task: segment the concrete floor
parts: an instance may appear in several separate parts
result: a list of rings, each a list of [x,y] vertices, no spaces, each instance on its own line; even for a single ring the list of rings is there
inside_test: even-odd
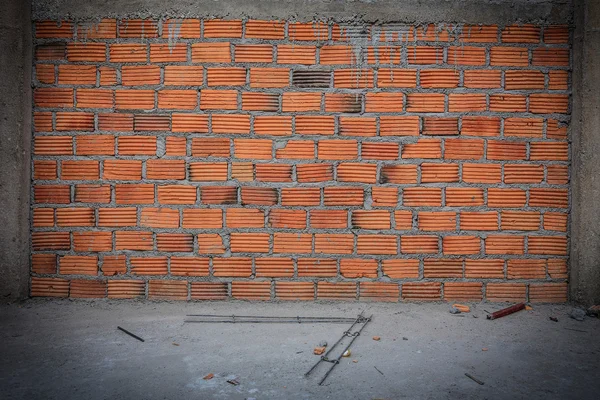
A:
[[[590,318],[580,323],[567,316],[572,307],[560,305],[536,305],[532,311],[525,311],[494,321],[486,320],[484,310],[493,311],[504,306],[500,304],[472,304],[473,312],[459,316],[448,314],[448,304],[311,303],[258,303],[236,302],[172,303],[167,302],[32,300],[24,303],[0,307],[0,391],[2,399],[252,399],[439,399],[450,398],[473,399],[562,399],[566,398],[597,399],[600,388],[600,320]],[[333,345],[347,325],[328,324],[183,324],[186,313],[201,313],[300,316],[354,316],[362,310],[375,316],[352,347],[352,355],[337,366],[323,386],[316,385],[323,369],[307,380],[303,375],[319,357],[312,354],[313,347],[324,339]],[[117,330],[118,324],[146,339],[143,344]],[[486,383],[480,385],[466,377],[467,372]],[[225,382],[233,377],[241,383],[237,387]],[[210,372],[216,376],[211,380],[202,380]],[[560,322],[549,321],[549,316],[556,316]]]

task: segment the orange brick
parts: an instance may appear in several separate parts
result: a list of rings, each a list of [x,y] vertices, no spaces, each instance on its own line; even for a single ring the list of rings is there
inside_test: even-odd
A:
[[[308,234],[286,233],[275,233],[273,239],[273,253],[287,253],[308,254],[312,252],[312,235]]]
[[[465,278],[482,278],[487,279],[500,278],[504,278],[504,260],[498,259],[465,259]]]
[[[481,241],[479,237],[473,236],[468,236],[463,235],[459,236],[445,236],[442,241],[443,253],[446,255],[464,255],[479,254],[481,250]]]
[[[517,47],[492,47],[490,51],[490,66],[528,66],[529,62],[529,52],[527,48]]]
[[[502,254],[517,255],[524,254],[524,237],[519,235],[489,235],[485,240],[485,254]]]
[[[137,209],[134,207],[121,207],[117,208],[98,208],[98,227],[114,227],[137,226]]]
[[[324,202],[325,206],[362,206],[364,202],[364,189],[361,187],[352,187],[345,186],[341,187],[326,187],[324,190]]]
[[[167,86],[201,86],[203,83],[203,67],[199,66],[166,65],[164,69],[164,84]]]
[[[447,300],[478,301],[481,301],[483,296],[482,291],[482,283],[476,282],[445,282],[444,285],[444,299]]]
[[[357,284],[353,282],[339,282],[333,283],[322,281],[317,282],[317,300],[355,300],[357,291]]]
[[[277,63],[282,64],[296,64],[311,65],[316,63],[316,46],[309,46],[293,44],[294,45],[277,45]],[[270,60],[266,62],[272,61]]]
[[[269,226],[273,228],[296,229],[304,229],[306,226],[306,211],[304,210],[272,209],[269,213],[268,222]]]
[[[148,179],[167,180],[185,179],[185,162],[182,160],[166,160],[162,159],[160,160],[148,160],[146,163],[146,176]]]
[[[146,283],[141,280],[108,280],[108,298],[128,298],[145,297],[145,289]]]
[[[122,20],[118,22],[118,34],[120,38],[154,38],[158,37],[158,23],[152,20],[132,19],[128,20]]]
[[[408,187],[403,189],[403,205],[408,207],[429,206],[442,206],[442,190],[439,188],[413,187]]]
[[[219,229],[223,227],[223,223],[222,210],[218,209],[204,209],[192,208],[183,210],[183,218],[182,227],[186,229]]]
[[[40,21],[35,21],[35,38],[72,38],[74,31],[74,24],[70,21],[57,21],[44,20]]]
[[[422,163],[421,166],[421,183],[447,182],[458,182],[458,164],[454,164]]]
[[[279,107],[279,96],[276,94],[259,93],[249,92],[243,92],[242,95],[242,110],[255,111],[270,111],[274,112],[278,111]],[[291,126],[290,129],[291,132]]]
[[[193,242],[194,240],[192,234],[170,233],[156,233],[157,251],[168,252],[189,252],[193,251],[194,246]]]
[[[163,24],[162,33],[162,37],[167,39],[172,38],[174,39],[181,38],[187,39],[200,38],[201,29],[200,20],[196,19],[168,19]]]
[[[262,39],[269,39],[274,40],[279,39],[283,39],[285,35],[285,22],[281,21],[276,21],[250,20],[246,22],[245,38]]]
[[[419,230],[426,231],[455,231],[457,226],[456,221],[456,212],[432,212],[420,211],[418,214],[418,224]]]
[[[354,247],[354,234],[315,234],[315,253],[336,254],[351,254]]]
[[[188,300],[188,284],[186,281],[168,280],[149,280],[148,297],[152,299],[179,300]]]
[[[191,282],[191,286],[190,293],[192,300],[224,300],[228,298],[228,283],[210,282]]]
[[[98,260],[97,256],[86,256],[66,255],[60,257],[59,261],[60,275],[89,275],[93,276],[97,275],[98,267]]]
[[[493,211],[487,212],[470,212],[462,211],[460,214],[460,229],[468,231],[472,230],[481,231],[494,231],[498,230],[498,216],[497,212]]]
[[[132,274],[137,275],[166,275],[168,271],[167,264],[167,257],[131,257],[130,260]]]
[[[154,44],[150,44],[150,61],[154,63],[179,62],[186,62],[187,60],[188,47],[187,43],[156,44],[152,43]]]
[[[458,86],[459,79],[459,75],[458,71],[447,69],[432,69],[430,70],[422,70],[420,73],[420,83],[423,88],[454,88]]]
[[[413,259],[386,259],[382,261],[382,266],[383,274],[393,279],[418,278],[419,276],[419,260]]]
[[[32,272],[39,274],[55,274],[57,270],[57,256],[54,254],[32,254],[32,262],[31,264]]]
[[[70,280],[54,278],[43,278],[31,277],[31,297],[67,297],[69,293]]]
[[[248,187],[242,187],[241,192],[241,199],[243,205],[275,205],[278,201],[278,194],[277,189],[270,188]],[[294,201],[289,201],[292,199],[286,199],[286,205],[296,205]],[[282,197],[284,191],[282,189]],[[297,201],[301,201],[300,197]]]
[[[102,274],[106,276],[112,276],[121,274],[125,274],[127,271],[127,266],[125,263],[126,260],[124,255],[117,256],[104,256],[104,260],[102,262]]]
[[[380,68],[378,71],[377,82],[377,87],[384,88],[390,87],[395,88],[416,88],[416,70],[412,69],[388,68]]]
[[[230,42],[209,42],[207,43],[193,43],[191,47],[192,51],[192,63],[231,63]]]
[[[256,270],[256,277],[293,277],[294,273],[294,266],[291,258],[257,258],[255,262]]]
[[[494,302],[521,302],[526,300],[526,284],[516,283],[488,283],[486,286],[486,300]]]
[[[568,299],[568,288],[567,283],[545,283],[543,284],[531,284],[529,288],[529,297],[531,302],[536,303],[559,303],[566,302]]]
[[[106,61],[106,43],[85,42],[79,43],[75,42],[67,43],[67,60],[71,62],[102,62]]]
[[[495,70],[464,70],[464,76],[463,83],[465,88],[481,89],[501,88],[501,71]]]
[[[415,236],[411,235],[404,235],[400,237],[400,246],[402,255],[403,254],[436,253],[439,251],[438,240],[438,236],[422,235]]]
[[[204,38],[242,38],[242,21],[238,20],[229,20],[212,19],[208,20],[204,20]]]
[[[237,204],[237,188],[228,186],[213,186],[215,187],[207,186],[203,186],[201,189],[201,202],[204,204]]]
[[[73,249],[78,252],[96,252],[111,251],[113,246],[112,243],[112,232],[102,232],[89,231],[85,232],[73,232]],[[119,250],[118,241],[116,250]]]
[[[376,282],[360,282],[359,285],[360,292],[359,293],[359,299],[367,301],[375,301],[398,302],[400,292],[398,284],[394,283]]]
[[[226,226],[232,228],[264,228],[265,224],[265,216],[262,210],[251,208],[230,208],[226,210]]]
[[[70,250],[71,246],[70,241],[70,237],[69,232],[31,232],[32,240],[32,248],[34,251],[43,250]]]
[[[423,65],[430,64],[443,64],[443,48],[439,47],[421,46],[407,46],[407,57],[409,64],[419,64]]]
[[[198,94],[196,90],[160,90],[158,93],[158,108],[166,109],[189,110],[195,109],[198,103]]]
[[[409,301],[439,301],[441,297],[441,283],[437,282],[411,282],[407,283],[402,283],[402,299]]]
[[[348,227],[348,211],[344,210],[310,210],[310,225],[312,228],[323,229],[344,229]]]
[[[358,235],[357,242],[357,254],[387,255],[393,255],[398,254],[397,236],[393,235]]]

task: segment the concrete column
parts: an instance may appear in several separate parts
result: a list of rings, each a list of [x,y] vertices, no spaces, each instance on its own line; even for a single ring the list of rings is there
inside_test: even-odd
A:
[[[32,67],[31,6],[30,1],[20,0],[3,0],[0,4],[0,302],[26,298],[29,292],[30,226],[30,206],[31,120],[31,71]]]
[[[573,165],[571,174],[572,184],[571,261],[570,284],[571,300],[587,305],[600,304],[600,0],[581,0],[575,2],[575,34],[573,46],[573,78],[572,153]]]

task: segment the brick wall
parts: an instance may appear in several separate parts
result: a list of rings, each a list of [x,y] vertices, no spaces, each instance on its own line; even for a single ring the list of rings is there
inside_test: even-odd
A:
[[[565,26],[346,26],[328,22],[256,21],[189,20],[102,20],[99,24],[43,21],[35,22],[34,133],[32,247],[32,296],[195,299],[324,299],[406,301],[415,300],[566,301],[567,290],[569,183],[569,29]]]

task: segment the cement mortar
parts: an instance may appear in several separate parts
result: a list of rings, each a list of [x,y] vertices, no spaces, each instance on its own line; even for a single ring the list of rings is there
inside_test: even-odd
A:
[[[320,303],[282,302],[278,303],[220,302],[172,303],[166,302],[37,300],[0,307],[0,391],[3,399],[177,399],[445,399],[450,398],[473,399],[597,399],[600,383],[597,377],[600,369],[600,320],[587,317],[582,323],[569,318],[570,307],[562,305],[533,305],[533,310],[520,312],[494,321],[486,320],[484,309],[493,312],[506,305],[485,303],[471,304],[472,313],[451,315],[448,304]],[[325,339],[331,346],[348,326],[344,324],[187,324],[183,322],[186,314],[203,314],[291,316],[333,316],[352,317],[364,310],[366,315],[373,314],[373,320],[351,346],[352,357],[342,359],[323,386],[316,384],[326,368],[318,369],[314,377],[305,378],[304,374],[318,359],[312,349]],[[120,325],[145,339],[144,344],[116,329]],[[465,372],[486,383],[480,385],[466,377]],[[234,378],[241,382],[237,387],[225,381]],[[202,379],[209,373],[215,374],[212,380]],[[372,336],[381,336],[381,341],[374,341]],[[550,316],[558,318],[558,322],[549,321]]]
[[[24,298],[28,295],[29,281],[29,265],[30,211],[29,207],[31,144],[31,102],[32,36],[30,18],[30,6],[25,2],[17,1],[3,1],[0,5],[0,63],[0,136],[0,295],[0,302],[12,299]]]
[[[221,1],[203,0],[127,0],[123,1],[105,0],[82,1],[78,0],[32,0],[33,19],[50,19],[54,20],[69,18],[90,20],[106,17],[152,18],[163,17],[186,17],[261,18],[266,19],[271,18],[307,20],[327,20],[333,18],[346,21],[359,20],[383,22],[454,22],[480,24],[509,24],[517,22],[558,23],[570,22],[572,14],[572,0],[350,0],[346,1],[332,0],[225,0]]]

